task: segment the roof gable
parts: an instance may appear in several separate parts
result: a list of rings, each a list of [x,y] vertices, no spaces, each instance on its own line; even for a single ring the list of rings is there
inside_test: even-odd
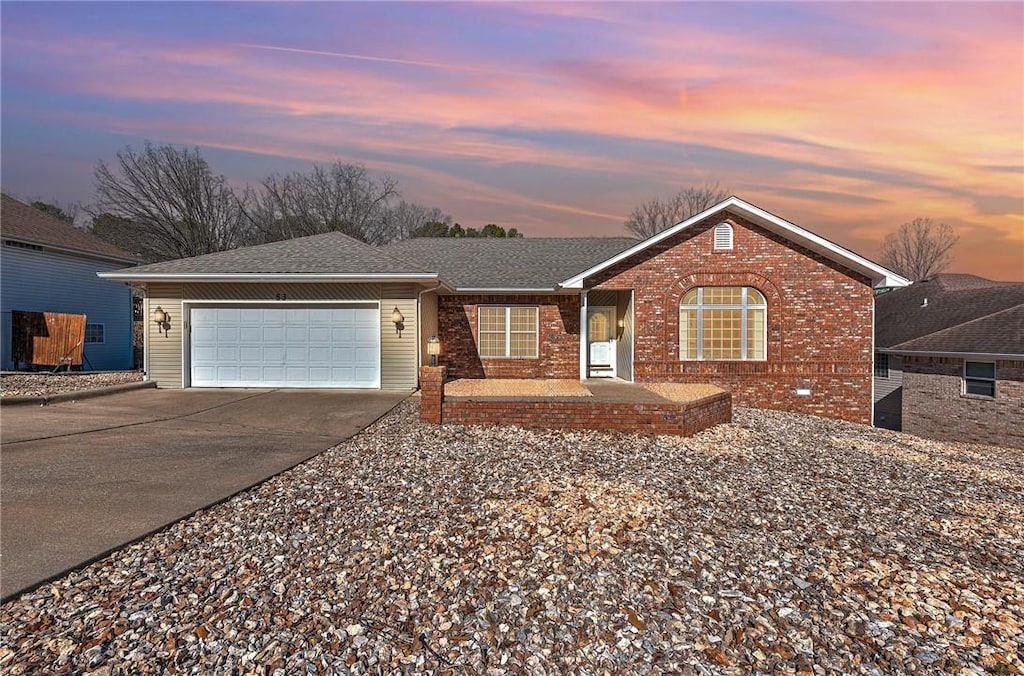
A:
[[[890,270],[839,245],[755,206],[737,197],[732,196],[678,224],[661,232],[574,276],[561,281],[561,286],[568,288],[582,288],[586,279],[600,272],[690,228],[718,214],[731,212],[743,218],[861,274],[871,279],[874,287],[897,287],[909,285],[910,281]]]
[[[25,243],[52,247],[70,253],[77,253],[129,263],[138,260],[133,254],[103,240],[88,232],[53,217],[4,193],[0,198],[0,226],[3,238]]]

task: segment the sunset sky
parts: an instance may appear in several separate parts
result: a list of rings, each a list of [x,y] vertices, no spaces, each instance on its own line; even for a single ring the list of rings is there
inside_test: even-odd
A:
[[[153,142],[198,146],[216,171],[240,186],[271,174],[307,170],[313,162],[356,162],[397,179],[404,199],[442,208],[466,227],[492,222],[521,229],[527,237],[623,235],[622,222],[634,205],[654,197],[668,197],[684,186],[716,181],[744,199],[872,258],[885,234],[917,216],[953,224],[961,239],[951,271],[1024,281],[1024,3],[1007,3],[487,3],[171,4],[2,2],[2,188],[16,197],[72,203],[93,201],[93,168],[126,145]]]

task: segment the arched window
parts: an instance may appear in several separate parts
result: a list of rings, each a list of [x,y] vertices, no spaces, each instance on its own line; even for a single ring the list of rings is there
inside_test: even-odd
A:
[[[729,250],[733,249],[733,228],[728,222],[722,222],[717,225],[714,230],[714,250]]]
[[[698,287],[687,292],[680,302],[679,335],[679,352],[681,360],[764,360],[766,356],[766,323],[767,303],[761,292],[751,287]]]

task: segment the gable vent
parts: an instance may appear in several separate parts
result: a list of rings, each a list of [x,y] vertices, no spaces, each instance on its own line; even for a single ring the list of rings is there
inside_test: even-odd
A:
[[[729,250],[733,249],[733,228],[728,222],[722,222],[715,227],[714,232],[714,250]]]

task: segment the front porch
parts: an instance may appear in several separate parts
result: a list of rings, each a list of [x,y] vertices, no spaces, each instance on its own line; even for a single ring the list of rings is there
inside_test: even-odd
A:
[[[528,428],[592,429],[644,434],[688,436],[712,426],[732,421],[731,393],[709,384],[651,383],[634,384],[615,379],[590,379],[582,381],[566,379],[459,379],[445,382],[445,367],[422,367],[420,372],[421,392],[421,420],[434,423],[487,424],[517,425]]]

